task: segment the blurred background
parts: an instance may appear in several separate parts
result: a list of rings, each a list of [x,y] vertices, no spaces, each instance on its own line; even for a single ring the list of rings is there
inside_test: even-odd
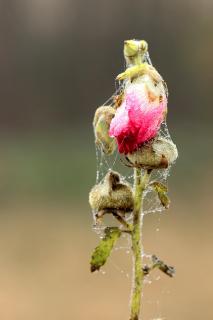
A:
[[[92,249],[99,241],[92,229],[92,216],[88,203],[88,192],[95,182],[96,162],[92,124],[94,110],[111,96],[115,88],[115,76],[124,69],[123,40],[135,38],[148,40],[151,60],[167,82],[169,89],[169,106],[168,123],[171,135],[178,147],[180,156],[171,174],[169,182],[172,205],[167,213],[146,216],[144,223],[144,242],[146,252],[156,254],[177,269],[177,276],[172,280],[156,271],[152,284],[146,284],[143,299],[143,319],[200,320],[213,320],[213,282],[213,235],[212,230],[213,216],[212,183],[213,179],[212,164],[213,159],[212,128],[213,107],[212,102],[213,64],[213,2],[209,0],[139,0],[106,0],[0,0],[0,7],[0,246],[0,320],[97,320],[128,320],[128,306],[131,283],[131,256],[124,251],[115,252],[102,273],[89,274],[89,259]]]

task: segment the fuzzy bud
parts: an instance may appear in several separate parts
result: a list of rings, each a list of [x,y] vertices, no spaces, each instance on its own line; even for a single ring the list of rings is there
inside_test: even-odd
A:
[[[134,203],[133,196],[133,192],[131,186],[125,181],[121,181],[120,176],[117,172],[109,171],[102,182],[94,186],[90,192],[89,197],[89,202],[92,209],[98,212],[101,211],[117,210],[125,212],[129,212],[133,210]]]
[[[114,152],[116,148],[116,144],[115,139],[109,136],[109,129],[111,121],[115,114],[115,109],[109,106],[101,106],[96,110],[93,123],[94,130],[95,136],[95,143],[101,147],[102,151],[106,154],[110,155]]]
[[[170,140],[163,138],[159,138],[152,140],[147,143],[143,145],[136,151],[132,153],[127,154],[127,158],[131,163],[133,166],[138,167],[149,169],[153,169],[166,168],[176,160],[178,156],[178,152],[175,144]]]

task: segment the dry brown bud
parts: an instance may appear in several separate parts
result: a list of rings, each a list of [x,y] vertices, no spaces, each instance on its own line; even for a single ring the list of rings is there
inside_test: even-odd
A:
[[[160,137],[147,143],[143,145],[136,151],[130,154],[127,154],[127,158],[129,162],[130,162],[132,166],[144,168],[149,169],[153,169],[166,168],[171,164],[177,159],[178,153],[176,146],[172,141],[165,138],[160,138]]]
[[[89,197],[89,202],[92,209],[98,212],[104,210],[108,211],[110,210],[117,210],[125,212],[129,212],[133,210],[134,205],[133,194],[131,186],[125,181],[121,180],[120,176],[117,172],[109,171],[102,182],[94,186],[90,192]]]

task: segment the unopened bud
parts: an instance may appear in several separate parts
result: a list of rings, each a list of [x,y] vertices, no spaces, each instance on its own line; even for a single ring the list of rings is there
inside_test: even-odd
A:
[[[124,56],[127,63],[127,65],[132,64],[138,63],[142,63],[144,59],[144,55],[147,51],[148,49],[148,45],[146,41],[144,40],[138,40],[132,39],[134,40],[125,40],[124,43]]]
[[[120,176],[117,172],[109,171],[102,182],[94,186],[90,192],[89,197],[89,202],[92,209],[98,212],[103,210],[118,210],[124,212],[129,212],[133,210],[134,203],[133,196],[133,192],[131,187],[126,181],[120,180]]]
[[[109,129],[111,121],[115,114],[115,109],[110,106],[102,106],[97,109],[95,114],[93,123],[94,129],[95,139],[95,143],[99,146],[100,146],[103,152],[109,155],[113,153],[114,152],[116,148],[116,144],[115,139],[109,136]]]
[[[150,141],[147,143],[143,145],[136,151],[130,154],[127,154],[127,158],[132,165],[132,166],[144,168],[149,169],[155,169],[166,168],[170,165],[177,159],[178,153],[176,146],[172,141],[164,138],[159,137],[155,140]]]

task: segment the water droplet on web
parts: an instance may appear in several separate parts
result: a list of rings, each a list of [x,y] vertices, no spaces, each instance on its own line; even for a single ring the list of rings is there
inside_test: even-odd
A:
[[[147,277],[145,277],[144,282],[144,284],[149,285],[152,283],[151,279]]]

